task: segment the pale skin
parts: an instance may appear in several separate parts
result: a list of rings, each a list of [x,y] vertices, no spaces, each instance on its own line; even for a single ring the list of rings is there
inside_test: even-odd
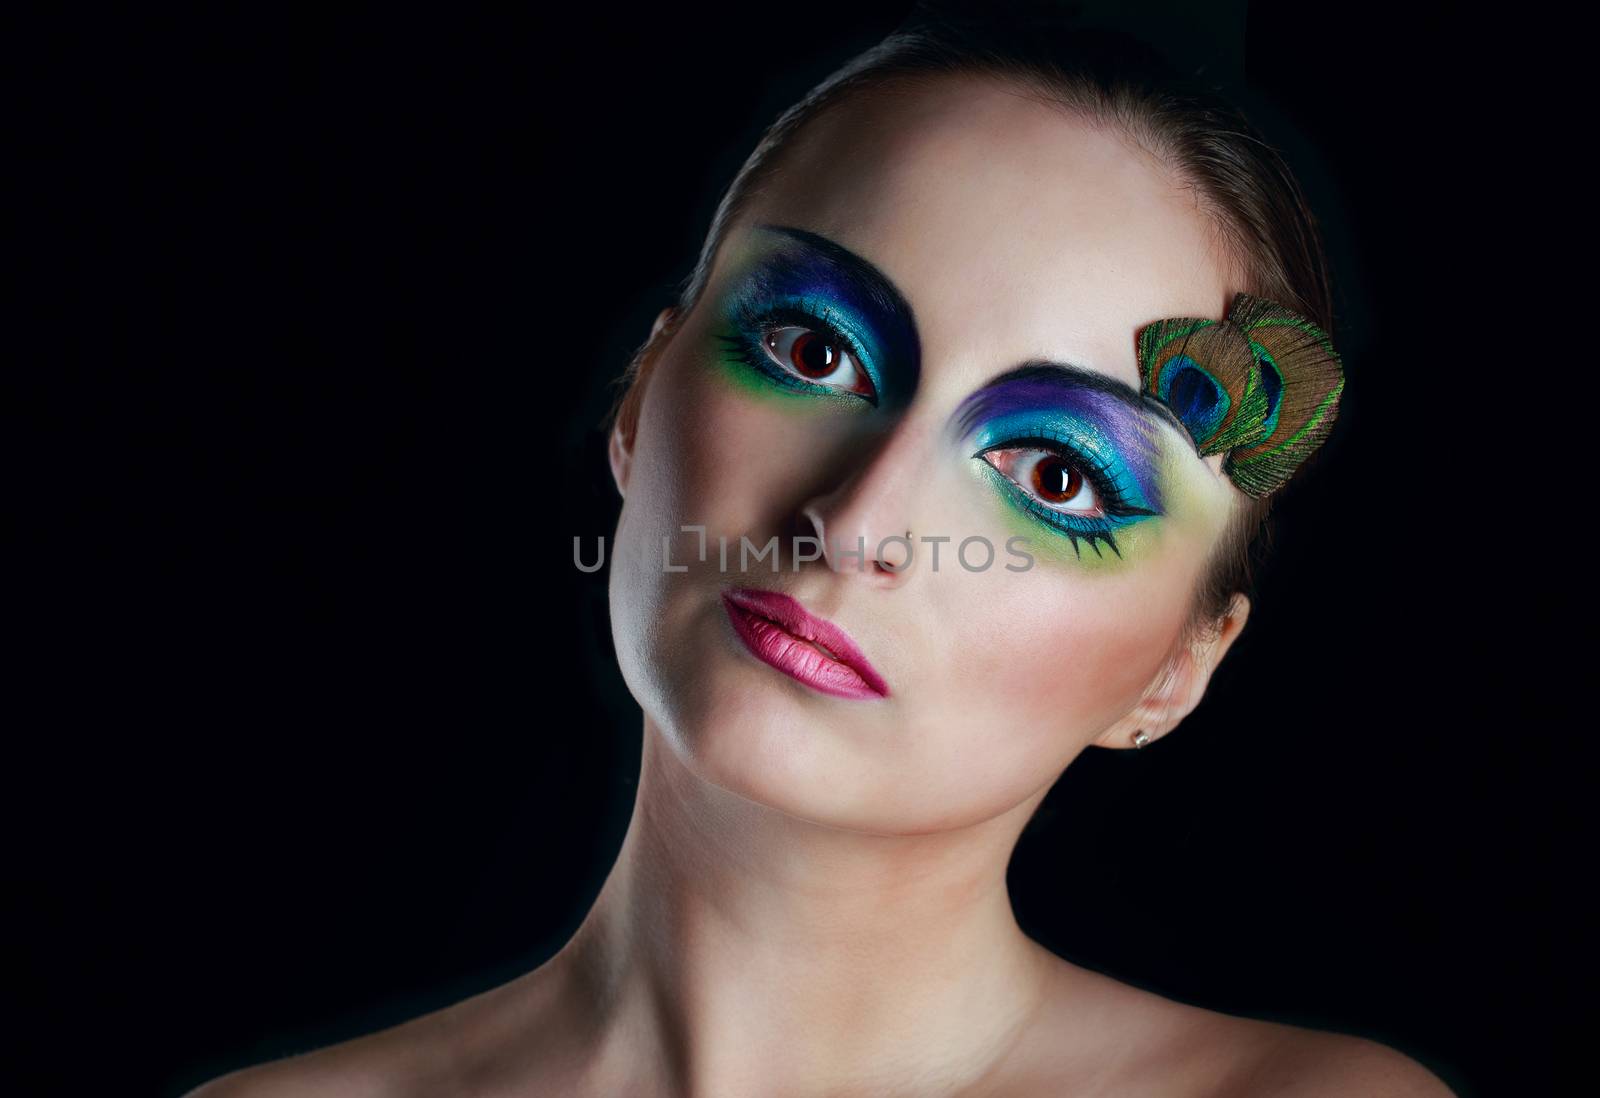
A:
[[[1450,1095],[1448,1088],[1413,1060],[1374,1041],[1231,1016],[1168,1000],[1064,961],[1027,937],[1015,922],[1004,878],[1018,834],[1062,770],[1088,746],[1131,750],[1134,732],[1165,736],[1193,709],[1249,614],[1242,594],[1213,634],[1186,643],[1180,632],[1199,573],[1240,493],[1183,435],[1164,436],[1164,509],[1118,557],[1081,563],[1055,532],[1035,525],[1038,565],[1026,572],[964,570],[904,568],[899,545],[864,567],[841,555],[731,577],[700,561],[686,523],[757,542],[798,532],[871,547],[907,531],[1005,541],[1019,521],[944,429],[954,408],[997,373],[1032,357],[1074,362],[1138,388],[1134,331],[1159,317],[1224,315],[1240,280],[1215,228],[1169,169],[1128,141],[997,82],[961,77],[899,95],[867,97],[811,126],[786,154],[785,170],[730,231],[705,293],[686,317],[663,311],[651,341],[637,430],[611,437],[611,468],[624,502],[610,562],[613,628],[623,674],[645,713],[643,765],[633,817],[616,865],[578,932],[554,958],[512,983],[387,1031],[215,1080],[194,1096],[279,1095],[967,1096],[1053,1095],[1192,1096]],[[913,308],[920,355],[914,395],[894,412],[770,394],[728,378],[713,335],[761,224],[792,225],[829,238],[876,267]],[[731,581],[785,592],[847,631],[892,688],[890,697],[861,701],[823,695],[752,658],[730,635],[717,592]],[[663,535],[686,572],[659,568]]]

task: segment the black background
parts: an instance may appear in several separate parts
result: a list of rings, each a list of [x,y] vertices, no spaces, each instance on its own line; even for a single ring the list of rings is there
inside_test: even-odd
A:
[[[36,1092],[174,1094],[226,1070],[369,1032],[512,978],[547,959],[577,926],[608,870],[632,807],[640,718],[611,657],[603,578],[572,567],[572,536],[611,535],[618,507],[598,426],[617,375],[696,253],[718,196],[768,120],[839,63],[892,28],[902,5],[809,3],[793,12],[720,4],[667,13],[284,15],[276,10],[87,18],[37,42],[49,61],[22,105],[41,125],[40,161],[65,167],[34,214],[53,242],[29,289],[57,352],[92,353],[61,411],[40,413],[57,441],[22,463],[23,481],[62,478],[30,532],[60,533],[19,674],[39,695],[13,777],[19,946],[30,1016],[53,1040]],[[1211,1008],[1367,1035],[1414,1055],[1463,1094],[1542,1092],[1564,1021],[1572,914],[1556,900],[1575,808],[1555,790],[1575,690],[1540,649],[1558,606],[1533,592],[1550,528],[1528,521],[1534,484],[1490,392],[1513,364],[1440,332],[1514,327],[1507,253],[1528,125],[1502,97],[1521,53],[1495,28],[1343,4],[1250,4],[1247,71],[1267,129],[1301,176],[1328,238],[1349,387],[1326,461],[1277,510],[1276,554],[1248,628],[1185,728],[1144,753],[1091,751],[1069,769],[1011,866],[1012,893],[1026,929],[1072,960]]]

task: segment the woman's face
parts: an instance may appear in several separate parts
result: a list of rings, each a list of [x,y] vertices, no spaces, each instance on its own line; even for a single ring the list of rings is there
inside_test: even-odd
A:
[[[921,833],[982,822],[1042,794],[1085,745],[1122,746],[1150,715],[1137,707],[1175,649],[1203,567],[1241,494],[1158,406],[1140,397],[1134,334],[1158,318],[1224,316],[1237,280],[1211,223],[1168,171],[1115,136],[998,85],[961,78],[905,94],[873,93],[816,122],[784,153],[781,171],[725,237],[704,295],[656,352],[632,442],[614,438],[613,465],[625,501],[612,551],[611,615],[620,664],[631,690],[683,761],[706,781],[804,819],[877,833]],[[878,689],[787,630],[725,604],[723,593],[740,588],[780,592],[844,631],[881,678]],[[812,685],[757,655],[812,667]]]

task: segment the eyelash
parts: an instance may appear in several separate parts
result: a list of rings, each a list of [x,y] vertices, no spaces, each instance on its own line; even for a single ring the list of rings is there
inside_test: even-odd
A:
[[[797,305],[779,305],[760,309],[741,302],[734,310],[734,322],[739,334],[718,336],[743,362],[781,386],[800,392],[864,401],[876,407],[878,403],[878,383],[866,366],[867,359],[858,345],[831,320],[831,311],[825,307],[819,311]],[[815,332],[850,355],[873,390],[872,396],[845,391],[834,386],[810,384],[773,364],[761,340],[768,331],[782,326],[799,326]]]
[[[1060,434],[1042,426],[1033,429],[1031,433],[987,446],[973,455],[1003,486],[1021,506],[1070,539],[1076,553],[1081,557],[1080,541],[1086,541],[1100,556],[1099,544],[1103,543],[1121,557],[1113,532],[1124,523],[1115,520],[1157,513],[1132,504],[1110,463],[1102,462]],[[1016,482],[984,459],[983,454],[1003,449],[1036,449],[1050,452],[1075,465],[1092,486],[1105,514],[1092,518],[1070,515],[1047,507]]]

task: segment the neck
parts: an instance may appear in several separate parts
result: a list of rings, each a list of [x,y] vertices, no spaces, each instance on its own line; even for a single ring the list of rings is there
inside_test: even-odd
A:
[[[647,716],[639,793],[619,858],[583,925],[558,959],[593,1016],[594,1056],[605,1078],[648,1075],[656,1087],[678,1095],[768,1093],[780,1081],[784,1094],[891,1093],[941,1094],[969,1087],[996,1067],[1042,1005],[1055,958],[1017,927],[1004,880],[1010,851],[1043,792],[1002,816],[959,830],[913,835],[871,835],[808,822],[716,787],[690,771]]]

